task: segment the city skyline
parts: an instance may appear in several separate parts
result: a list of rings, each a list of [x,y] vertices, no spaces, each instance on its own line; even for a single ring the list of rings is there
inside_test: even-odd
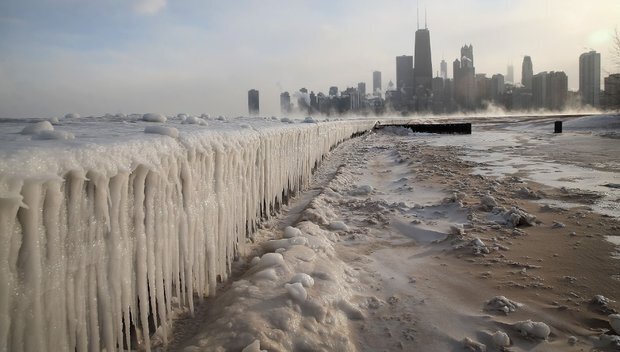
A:
[[[105,4],[79,4],[66,0],[51,0],[34,6],[27,1],[0,3],[0,50],[7,55],[0,62],[0,117],[47,117],[72,112],[87,114],[154,111],[169,114],[178,112],[247,115],[246,95],[249,88],[261,91],[261,115],[280,115],[279,93],[305,87],[316,92],[327,91],[330,86],[355,87],[360,81],[371,87],[373,70],[382,72],[383,91],[390,80],[396,83],[394,57],[402,55],[413,56],[414,36],[417,26],[415,1],[395,1],[376,3],[365,1],[338,4],[323,12],[321,1],[286,4],[243,2],[234,7],[228,4],[206,5],[196,2],[137,1],[128,6],[115,1]],[[476,73],[505,74],[507,62],[515,67],[515,80],[520,81],[523,55],[532,57],[534,72],[563,70],[568,74],[568,89],[577,90],[579,79],[579,55],[592,49],[601,53],[601,74],[615,72],[610,60],[611,36],[620,16],[620,2],[598,0],[595,5],[574,1],[490,1],[419,2],[427,10],[432,50],[432,66],[439,69],[441,59],[451,64],[464,44],[473,44],[476,55]],[[449,64],[448,77],[454,77]],[[364,40],[350,40],[357,35]]]

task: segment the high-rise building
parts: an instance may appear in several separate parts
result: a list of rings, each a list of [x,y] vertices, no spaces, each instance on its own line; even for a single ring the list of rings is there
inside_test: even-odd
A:
[[[505,78],[505,83],[515,84],[514,83],[514,66],[511,64],[507,66],[507,74]]]
[[[379,71],[374,71],[373,74],[373,95],[379,96],[380,98],[382,91],[382,81],[381,72]]]
[[[404,55],[396,57],[396,89],[403,92],[407,96],[413,95],[414,80],[413,69],[413,56]]]
[[[465,58],[469,59],[470,62],[471,60],[471,67],[474,67],[474,60],[473,51],[473,47],[470,43],[469,47],[468,45],[463,46],[461,49],[461,60],[462,62],[464,57]]]
[[[534,108],[543,109],[547,108],[548,103],[547,98],[548,89],[547,85],[548,73],[546,72],[540,72],[532,77],[532,84],[531,88],[532,92],[532,104]]]
[[[590,105],[597,108],[600,104],[599,96],[600,98],[600,54],[593,51],[581,54],[579,60],[579,89],[583,105]]]
[[[329,96],[332,97],[336,97],[338,94],[338,87],[336,86],[331,86],[329,89]]]
[[[612,74],[604,79],[604,93],[605,107],[609,109],[620,109],[620,74]]]
[[[453,64],[454,88],[454,98],[457,104],[463,108],[467,109],[471,109],[475,108],[476,98],[475,73],[475,69],[473,65],[473,46],[469,45],[469,46],[466,45],[461,48],[461,60],[455,60]]]
[[[532,88],[533,67],[531,57],[529,56],[524,56],[523,62],[522,65],[522,73],[521,84],[527,89],[531,90]]]
[[[358,82],[358,87],[357,89],[361,99],[363,99],[366,95],[366,85],[364,82],[360,82],[359,84]]]
[[[252,117],[259,114],[259,91],[254,89],[252,89],[248,91],[248,105],[249,113]]]
[[[432,90],[432,80],[433,76],[431,55],[430,34],[429,29],[425,28],[423,29],[418,29],[415,33],[415,47],[414,56],[415,54],[414,63],[414,87],[416,90],[419,86],[423,86],[425,89]]]
[[[563,72],[559,71],[553,72],[541,72],[533,76],[532,81],[532,106],[539,109],[562,110],[566,104],[568,93],[568,82],[567,75]]]
[[[447,63],[446,61],[442,59],[442,60],[440,63],[440,77],[445,80],[446,79],[448,78],[447,71]]]
[[[291,108],[290,95],[288,92],[284,92],[280,94],[280,101],[281,113],[284,114],[288,114],[291,112]]]
[[[501,74],[496,74],[492,76],[491,81],[491,90],[490,95],[491,99],[495,102],[499,102],[502,94],[504,93],[505,89],[505,79],[503,75]]]
[[[560,71],[553,72],[553,71],[548,74],[547,79],[547,90],[548,88],[547,97],[548,101],[547,108],[554,110],[561,110],[565,107],[568,95],[568,80],[567,76],[564,72]]]

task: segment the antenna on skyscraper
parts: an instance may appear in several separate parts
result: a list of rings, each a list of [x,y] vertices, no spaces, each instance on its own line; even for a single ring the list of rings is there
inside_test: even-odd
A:
[[[417,28],[419,31],[419,2],[416,1],[416,5],[417,19]]]

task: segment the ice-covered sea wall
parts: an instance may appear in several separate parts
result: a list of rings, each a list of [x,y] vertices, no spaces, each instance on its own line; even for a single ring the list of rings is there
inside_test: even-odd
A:
[[[374,121],[349,121],[285,124],[279,122],[243,123],[209,122],[209,126],[180,124],[169,121],[164,125],[178,129],[179,136],[173,139],[165,130],[148,128],[153,124],[143,121],[63,120],[54,129],[70,133],[76,139],[62,140],[36,140],[10,131],[11,124],[4,124],[3,146],[0,150],[0,351],[110,351],[129,347],[131,326],[141,332],[150,324],[158,325],[165,337],[174,306],[193,308],[193,295],[212,295],[218,281],[227,279],[232,261],[256,223],[288,194],[306,186],[314,166],[333,146],[357,133],[373,128]],[[168,135],[144,134],[145,128],[154,132]],[[146,337],[142,346],[148,350],[150,341]]]

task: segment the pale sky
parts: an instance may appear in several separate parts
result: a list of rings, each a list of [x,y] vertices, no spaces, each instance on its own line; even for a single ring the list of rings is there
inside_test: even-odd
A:
[[[157,112],[167,114],[185,113],[235,116],[247,115],[247,91],[252,88],[260,90],[261,116],[279,115],[279,92],[297,91],[301,88],[327,93],[329,86],[336,85],[341,90],[365,81],[371,91],[373,70],[382,71],[384,90],[389,80],[395,81],[395,56],[413,54],[416,25],[416,0],[317,0],[313,1],[239,0],[235,1],[191,0],[0,0],[0,117],[53,117],[73,111],[84,116],[111,113]],[[558,70],[567,72],[570,90],[578,90],[578,56],[592,49],[602,54],[602,76],[620,71],[611,61],[613,28],[620,28],[620,0],[419,0],[420,22],[424,26],[424,7],[428,14],[434,72],[438,71],[442,57],[448,62],[448,75],[452,76],[452,63],[460,54],[460,46],[473,44],[476,73],[506,74],[506,65],[512,63],[515,67],[515,80],[520,82],[522,55],[532,56],[534,72]]]

